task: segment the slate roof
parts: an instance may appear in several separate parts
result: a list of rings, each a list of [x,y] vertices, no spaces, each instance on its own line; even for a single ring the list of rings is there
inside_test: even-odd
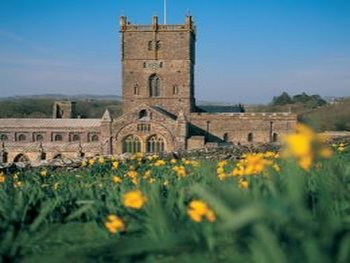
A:
[[[227,106],[219,105],[201,105],[199,106],[195,106],[197,107],[197,111],[201,112],[216,113],[240,113],[245,111],[244,108],[244,106],[240,105]]]
[[[177,116],[167,111],[159,106],[151,106],[151,108],[172,119],[175,120],[177,119]]]
[[[95,127],[99,127],[101,123],[101,119],[25,119],[21,118],[13,119],[9,119],[0,119],[0,128],[37,128],[41,128],[45,127],[52,128],[62,128]]]

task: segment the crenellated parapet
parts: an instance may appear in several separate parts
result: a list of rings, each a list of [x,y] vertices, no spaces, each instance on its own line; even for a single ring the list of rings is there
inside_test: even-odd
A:
[[[186,32],[190,32],[195,33],[196,31],[196,27],[192,18],[192,16],[186,16],[184,24],[175,24],[171,25],[167,24],[166,25],[162,24],[159,24],[157,16],[153,16],[152,19],[152,24],[148,25],[131,24],[131,23],[125,16],[121,16],[120,19],[120,31],[121,33],[126,32],[143,32],[164,31],[171,31]]]

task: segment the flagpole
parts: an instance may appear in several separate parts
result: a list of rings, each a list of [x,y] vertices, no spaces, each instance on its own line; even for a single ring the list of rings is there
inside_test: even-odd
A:
[[[167,24],[167,0],[164,0],[164,24]]]

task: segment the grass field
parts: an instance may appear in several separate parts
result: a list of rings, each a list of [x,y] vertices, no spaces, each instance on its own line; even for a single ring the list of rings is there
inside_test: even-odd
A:
[[[112,157],[86,160],[79,169],[56,169],[44,168],[12,172],[1,172],[0,180],[0,261],[37,262],[138,262],[344,262],[350,261],[350,153],[348,145],[339,144],[331,146],[324,145],[323,140],[303,126],[287,138],[283,153],[250,153],[235,162],[227,161],[208,162],[199,160],[160,159],[156,156],[143,156],[138,154],[123,162]]]

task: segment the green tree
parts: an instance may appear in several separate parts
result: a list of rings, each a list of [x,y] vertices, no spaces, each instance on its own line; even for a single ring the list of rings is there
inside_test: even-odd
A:
[[[275,105],[282,105],[291,104],[292,102],[292,100],[290,96],[287,92],[283,92],[281,95],[273,97],[272,104]]]

